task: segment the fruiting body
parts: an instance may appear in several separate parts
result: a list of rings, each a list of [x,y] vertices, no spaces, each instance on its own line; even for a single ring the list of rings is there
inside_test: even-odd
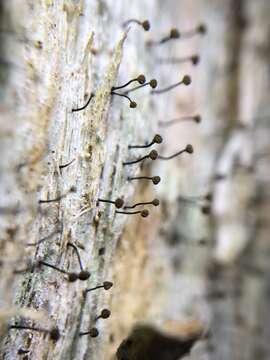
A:
[[[83,281],[87,280],[91,276],[90,272],[86,271],[87,270],[83,270],[78,274],[78,278]]]

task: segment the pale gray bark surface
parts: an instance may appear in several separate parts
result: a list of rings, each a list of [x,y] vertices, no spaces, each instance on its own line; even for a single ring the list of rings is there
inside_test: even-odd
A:
[[[181,336],[197,323],[211,330],[212,337],[197,346],[189,357],[193,359],[268,359],[270,354],[268,317],[269,297],[269,198],[266,185],[269,181],[269,63],[270,5],[268,0],[206,0],[130,1],[12,0],[1,4],[0,43],[0,150],[0,239],[1,273],[0,286],[1,358],[17,360],[20,347],[31,351],[22,359],[90,359],[105,360],[113,358],[117,348],[136,323],[144,322]],[[164,95],[152,96],[148,87],[130,95],[139,106],[130,110],[128,100],[109,95],[111,87],[125,82],[142,73],[149,79],[157,78],[160,87],[176,82],[186,73],[191,74],[194,83],[189,87],[182,87]],[[157,131],[162,134],[165,143],[155,148],[167,156],[191,143],[196,148],[193,156],[186,154],[169,162],[147,162],[144,167],[123,167],[121,162],[147,154],[149,150],[128,151],[128,145],[149,142]],[[117,214],[113,205],[97,204],[97,198],[114,199],[120,196],[129,204],[158,197],[161,201],[160,208],[150,208],[149,220]],[[14,270],[20,270],[42,259],[70,271],[80,270],[76,255],[67,245],[68,241],[78,245],[84,267],[91,272],[90,280],[68,283],[63,274],[41,266],[14,276]],[[169,43],[151,51],[145,45],[146,39],[159,39],[174,26],[187,31],[202,22],[207,23],[207,36]],[[7,325],[16,321],[46,328],[57,325],[61,333],[61,339],[55,344],[42,334],[28,331],[7,330]],[[178,199],[180,195],[202,195],[210,190],[214,195],[211,216],[202,215],[198,206],[187,206]],[[156,58],[188,55],[199,52],[201,59],[199,66],[159,64]],[[183,123],[166,129],[158,127],[158,121],[201,112],[203,124]],[[120,24],[129,18],[149,19],[152,25],[149,34],[134,24],[126,34]],[[156,188],[147,182],[127,182],[127,175],[160,175],[163,181]],[[108,291],[100,291],[83,296],[83,289],[99,284],[110,279],[116,284]],[[74,185],[77,191],[69,194],[59,202],[38,205],[38,199],[51,199],[67,192]],[[96,325],[100,332],[99,338],[79,337],[79,332],[87,330]],[[72,108],[81,107],[92,92],[96,93],[88,108],[81,112],[71,112]],[[111,319],[94,321],[95,317],[107,306],[111,311]],[[53,236],[36,247],[25,246],[55,232]],[[213,181],[216,174],[227,175],[223,181]],[[60,171],[58,166],[74,159],[73,163]],[[169,326],[167,319],[176,322]]]
[[[201,49],[202,60],[198,85],[200,109],[204,120],[200,127],[200,135],[192,168],[195,172],[194,180],[196,193],[204,193],[209,190],[214,194],[212,217],[207,221],[198,217],[196,212],[187,219],[186,211],[179,207],[178,224],[173,236],[182,233],[194,233],[193,239],[206,238],[210,244],[204,248],[178,244],[178,250],[183,249],[180,259],[182,263],[179,272],[183,301],[182,312],[191,313],[198,312],[209,320],[212,334],[208,348],[198,347],[191,357],[198,359],[265,359],[269,358],[269,328],[267,324],[267,309],[269,305],[268,284],[269,274],[269,218],[267,188],[269,180],[269,33],[269,1],[201,1],[201,11],[208,24],[209,32]],[[212,182],[216,175],[225,175],[225,180]],[[188,292],[182,290],[188,285]]]

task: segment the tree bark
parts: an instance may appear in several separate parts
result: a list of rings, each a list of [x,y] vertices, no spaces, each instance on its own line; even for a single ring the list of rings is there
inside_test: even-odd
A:
[[[267,359],[269,355],[269,328],[267,324],[269,301],[267,280],[269,253],[269,203],[266,185],[269,179],[269,47],[268,43],[270,6],[268,1],[237,0],[163,1],[60,0],[26,1],[13,0],[0,4],[0,148],[0,251],[1,269],[0,285],[1,359],[19,359],[18,351],[26,351],[22,359],[98,359],[113,359],[122,340],[128,336],[137,323],[151,324],[168,334],[184,336],[196,321],[211,332],[211,337],[195,347],[190,359]],[[160,89],[181,80],[184,74],[191,74],[193,84],[162,95],[151,95],[148,86],[129,95],[138,105],[132,110],[127,99],[111,95],[111,88],[137,77],[142,72],[148,80],[156,77]],[[191,143],[195,149],[194,155],[185,154],[171,161],[147,160],[141,165],[123,166],[123,162],[149,154],[150,149],[129,150],[128,145],[149,143],[158,131],[165,141],[155,147],[161,155],[170,155]],[[158,208],[149,207],[150,217],[145,220],[138,215],[118,214],[114,205],[98,202],[98,198],[114,200],[120,196],[128,205],[157,198],[162,202]],[[150,39],[161,39],[173,26],[185,31],[193,28],[202,22],[207,23],[207,35],[148,48],[145,43]],[[90,271],[91,277],[85,281],[68,282],[65,274],[38,264],[41,259],[69,272],[78,272],[80,268],[76,252],[68,243],[77,245],[84,269]],[[210,215],[203,214],[199,205],[183,202],[182,196],[204,195],[209,192],[213,195]],[[55,343],[42,333],[28,330],[7,329],[14,323],[49,329],[57,325],[61,338]],[[202,58],[197,68],[189,64],[160,64],[158,58],[187,56],[198,52]],[[167,128],[160,127],[158,122],[199,112],[202,116],[202,124],[183,122]],[[150,19],[152,29],[146,33],[137,23],[124,30],[121,24],[129,18]],[[155,187],[149,180],[127,181],[128,176],[161,176],[161,183]],[[84,289],[100,285],[104,281],[113,281],[114,285],[109,291],[101,289],[84,295]],[[111,318],[94,321],[104,307],[111,310]],[[94,327],[100,331],[97,338],[78,335]],[[83,111],[72,112],[87,102],[92,92],[95,96]],[[45,203],[38,202],[59,197],[60,201]]]

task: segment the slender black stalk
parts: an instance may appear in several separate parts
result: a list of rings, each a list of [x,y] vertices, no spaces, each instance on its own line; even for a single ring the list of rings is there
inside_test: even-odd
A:
[[[158,158],[158,159],[165,160],[169,160],[180,155],[181,154],[185,152],[190,153],[190,154],[193,153],[193,149],[192,145],[187,145],[185,149],[181,150],[178,152],[170,156],[163,156],[159,155]]]
[[[81,259],[77,246],[76,246],[72,243],[70,242],[66,245],[72,247],[74,249],[78,259],[79,265],[82,272],[83,270],[83,266],[81,260]]]
[[[211,193],[207,193],[206,195],[190,196],[181,196],[181,194],[178,198],[178,200],[186,202],[197,203],[202,201],[206,201],[211,202],[213,199],[213,194]]]
[[[192,37],[198,34],[205,34],[207,30],[205,25],[204,24],[200,24],[195,28],[185,32],[183,32],[180,34],[180,38],[183,39],[187,39]]]
[[[68,195],[66,194],[59,196],[53,199],[43,200],[39,200],[40,205],[41,204],[46,203],[57,202],[61,200],[62,199]]]
[[[124,209],[132,209],[138,206],[145,205],[150,205],[157,206],[159,205],[159,201],[158,199],[154,199],[154,200],[147,202],[140,202],[135,204],[131,206],[125,206]]]
[[[75,160],[76,159],[72,159],[71,161],[65,164],[61,165],[59,165],[59,168],[60,170],[67,167],[72,164]]]
[[[50,264],[44,261],[40,260],[39,263],[39,265],[43,265],[51,268],[57,271],[67,275],[68,277],[68,281],[71,282],[75,282],[79,277],[77,273],[74,273],[68,272],[55,266],[55,265]],[[89,274],[88,278],[90,276]]]
[[[45,333],[49,332],[49,330],[42,328],[37,328],[32,326],[16,325],[11,325],[10,324],[9,329],[18,329],[35,331],[42,332],[47,332]]]
[[[140,148],[146,148],[150,147],[155,144],[159,144],[162,143],[163,140],[161,136],[162,135],[156,134],[153,139],[149,144],[143,145],[129,145],[128,147],[129,149]]]
[[[55,270],[64,274],[68,274],[68,272],[55,266],[55,265],[50,264],[42,260],[40,260],[39,263],[41,265],[43,265],[51,268]]]
[[[98,336],[99,334],[99,332],[97,328],[92,328],[88,331],[84,332],[80,332],[79,335],[79,336],[90,335],[90,337],[94,338]]]
[[[183,85],[187,86],[191,84],[191,80],[190,76],[186,75],[185,75],[181,81],[169,86],[162,89],[157,90],[153,90],[152,89],[151,94],[161,94],[169,91],[183,84]]]
[[[85,293],[93,291],[98,289],[103,288],[106,290],[109,290],[113,285],[113,283],[109,281],[104,281],[102,285],[99,285],[95,287],[91,288],[85,290]]]
[[[117,198],[114,202],[113,200],[101,199],[99,197],[98,202],[102,202],[107,203],[114,204],[116,208],[122,208],[124,204],[124,203],[123,199],[119,198]]]
[[[144,84],[146,80],[144,75],[139,75],[137,78],[133,79],[132,79],[123,85],[115,87],[112,87],[111,89],[112,93],[114,90],[118,90],[126,87],[132,83],[135,82],[139,82],[140,84]]]
[[[161,180],[159,176],[155,176],[151,177],[147,176],[138,176],[136,177],[128,177],[128,181],[137,180],[144,179],[151,180],[155,186],[156,185],[161,181],[159,180]]]
[[[76,188],[75,187],[71,187],[69,191],[68,191],[64,194],[57,197],[53,199],[44,200],[40,199],[42,200],[39,200],[39,204],[47,203],[56,202],[60,201],[61,200],[66,197],[69,193],[77,191],[76,190]]]
[[[163,127],[168,127],[177,123],[182,122],[188,121],[192,121],[196,123],[200,123],[201,121],[201,116],[199,115],[195,115],[193,116],[186,116],[170,120],[165,122],[166,121],[161,121],[160,120],[159,125]]]
[[[158,157],[158,153],[154,150],[152,150],[149,154],[143,157],[136,160],[131,161],[127,162],[124,162],[123,164],[124,166],[128,165],[132,165],[142,161],[148,158],[150,158],[152,160],[156,160]]]
[[[48,240],[56,234],[60,232],[62,230],[62,226],[58,227],[48,235],[42,238],[36,242],[32,243],[29,243],[25,246],[36,246]]]
[[[111,95],[115,95],[123,97],[129,100],[130,104],[130,108],[136,108],[137,106],[136,102],[132,101],[129,96],[128,96],[124,94],[119,93],[112,91],[111,90]]]
[[[161,39],[156,41],[151,40],[147,42],[147,46],[152,46],[161,45],[169,41],[179,39],[187,39],[192,37],[197,34],[205,34],[207,30],[205,25],[203,24],[201,24],[195,28],[185,32],[179,32],[179,30],[174,28],[170,30],[170,33]]]
[[[180,58],[175,57],[169,58],[158,58],[157,61],[160,64],[176,64],[188,62],[191,62],[194,66],[198,64],[200,60],[200,58],[199,56],[195,54],[195,55],[188,56]]]
[[[149,214],[148,210],[144,210],[140,211],[129,212],[125,211],[116,211],[116,213],[121,214],[125,214],[129,215],[140,214],[142,218],[143,217],[147,217]]]
[[[138,24],[138,25],[142,26],[145,31],[149,31],[151,26],[149,21],[148,20],[140,21],[136,19],[130,19],[128,20],[123,23],[123,27],[127,27],[129,24],[134,23]]]
[[[85,281],[88,280],[91,275],[91,273],[89,271],[85,270],[84,269],[78,249],[76,245],[70,242],[67,245],[71,247],[75,250],[78,260],[80,268],[80,272],[77,274],[76,274],[79,280]]]
[[[85,290],[85,292],[88,292],[93,291],[97,289],[104,288],[104,286],[102,285],[101,285],[91,288]]]
[[[16,325],[11,325],[10,324],[9,329],[28,330],[40,332],[46,333],[50,335],[50,339],[55,341],[59,340],[60,336],[60,332],[58,328],[59,327],[56,327],[49,329],[42,328],[30,326]]]
[[[72,112],[76,112],[84,110],[90,103],[92,99],[95,95],[96,94],[91,93],[89,98],[85,105],[79,108],[72,109]]]
[[[179,30],[174,28],[170,30],[170,33],[159,40],[155,41],[151,40],[147,42],[147,46],[150,46],[161,45],[165,43],[174,39],[178,39],[180,36]]]
[[[139,89],[141,88],[149,85],[150,87],[154,89],[155,88],[157,87],[157,81],[154,79],[153,79],[148,82],[142,85],[137,86],[129,90],[125,91],[125,94],[129,94],[129,93]]]
[[[110,317],[111,313],[110,310],[106,309],[103,309],[100,314],[101,315],[99,315],[95,318],[95,322],[96,321],[102,318],[102,319],[106,319]]]

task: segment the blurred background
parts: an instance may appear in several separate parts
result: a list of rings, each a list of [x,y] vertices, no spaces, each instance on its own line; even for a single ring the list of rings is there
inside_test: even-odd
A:
[[[199,338],[187,359],[249,360],[270,358],[270,327],[268,323],[270,296],[270,203],[269,199],[270,157],[270,0],[156,0],[131,2],[106,0],[98,1],[49,1],[39,2],[13,0],[0,3],[0,139],[1,157],[0,161],[1,273],[0,319],[5,326],[12,318],[7,309],[12,308],[12,315],[18,315],[19,308],[33,308],[48,312],[50,318],[72,332],[56,349],[39,338],[33,340],[27,359],[41,359],[46,352],[48,359],[93,359],[152,360],[143,327],[139,338],[141,347],[126,351],[125,357],[116,356],[117,349],[139,324],[180,340],[193,335]],[[14,276],[14,269],[47,254],[60,261],[67,238],[80,235],[86,250],[83,261],[94,269],[91,286],[110,277],[114,283],[113,291],[93,295],[86,306],[82,301],[76,308],[81,317],[79,322],[68,306],[81,296],[81,287],[71,290],[58,286],[58,297],[53,297],[41,278],[37,278],[31,289],[25,287],[24,280]],[[88,193],[91,209],[95,207],[96,194],[103,195],[109,185],[113,189],[107,193],[113,197],[126,196],[129,203],[158,198],[161,206],[152,209],[148,220],[138,217],[115,219],[109,210],[104,218],[95,210],[90,210],[88,219],[80,218],[74,229],[70,224],[71,212],[83,208],[77,204],[70,210],[69,199],[54,210],[47,221],[37,218],[36,200],[44,194],[45,183],[49,194],[65,189],[74,180],[80,194],[71,198],[76,202]],[[158,79],[158,89],[179,82],[186,73],[193,79],[190,86],[181,85],[170,92],[153,96],[145,89],[139,94],[130,94],[139,105],[135,111],[115,100],[109,111],[107,102],[102,109],[97,101],[89,111],[75,119],[69,118],[71,104],[78,104],[102,83],[104,98],[111,97],[104,89],[116,83],[123,83],[142,72],[149,78]],[[194,154],[185,153],[169,161],[162,160],[154,161],[131,173],[123,173],[121,163],[129,155],[126,150],[128,144],[149,142],[155,132],[163,136],[163,143],[155,147],[162,156],[169,156],[192,143]],[[83,166],[67,172],[66,179],[57,174],[56,167],[76,156],[78,149],[86,149],[78,135],[89,119],[93,122],[87,136],[100,138],[93,146],[94,155],[88,168]],[[82,346],[76,338],[79,326],[87,327],[92,313],[105,304],[110,308],[112,316],[98,327],[102,336],[94,343],[85,339]],[[25,247],[30,237],[37,240],[56,224],[60,217],[65,227],[58,244],[36,250]],[[123,31],[120,24],[131,18],[151,21],[151,30],[145,34],[139,27],[131,26],[126,38],[121,60],[116,57],[117,42]],[[1,351],[4,359],[15,359],[18,346],[26,346],[26,335],[16,334],[11,337],[3,330]],[[149,182],[126,182],[126,175],[161,176],[161,183],[155,186]],[[180,37],[156,46],[147,46],[147,41],[157,41],[169,34],[172,28],[179,29]],[[159,360],[180,360],[170,351]],[[114,73],[106,70],[110,61],[120,66]],[[35,301],[24,301],[22,294],[27,298],[36,297]],[[74,258],[63,259],[70,265]],[[102,248],[106,249],[104,257],[100,258]],[[135,154],[145,155],[144,149]]]

